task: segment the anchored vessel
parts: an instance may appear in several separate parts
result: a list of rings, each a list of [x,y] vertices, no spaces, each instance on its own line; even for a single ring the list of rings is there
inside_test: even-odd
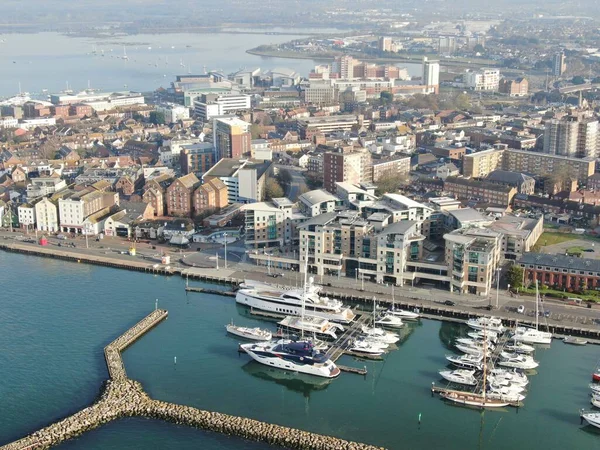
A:
[[[340,374],[340,370],[326,355],[316,351],[309,341],[300,342],[296,342],[289,340],[281,340],[272,342],[241,344],[240,348],[256,361],[262,364],[269,366],[327,378],[335,378]]]
[[[304,289],[281,290],[271,285],[246,281],[236,295],[236,302],[256,309],[274,313],[299,316],[301,314],[303,299],[305,303],[306,314],[342,323],[351,323],[356,315],[340,301],[318,295],[319,288],[312,283],[314,279],[310,278]]]
[[[252,328],[236,326],[233,323],[225,326],[228,333],[250,340],[263,341],[268,341],[272,339],[272,334],[270,331],[261,329],[257,327],[256,328]]]

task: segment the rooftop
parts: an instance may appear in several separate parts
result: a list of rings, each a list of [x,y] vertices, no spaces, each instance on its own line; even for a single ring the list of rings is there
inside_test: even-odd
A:
[[[522,264],[545,266],[555,267],[590,272],[600,272],[600,260],[593,259],[572,257],[559,254],[526,253],[517,261]]]
[[[312,206],[318,204],[329,201],[336,201],[339,199],[327,191],[323,189],[318,189],[320,190],[315,190],[307,192],[302,195],[297,199],[308,206]]]

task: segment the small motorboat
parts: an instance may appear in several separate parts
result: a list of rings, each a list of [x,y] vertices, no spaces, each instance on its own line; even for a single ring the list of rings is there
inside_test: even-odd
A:
[[[582,338],[581,338],[569,336],[562,339],[565,344],[577,345],[581,346],[585,345],[589,342],[588,341]]]
[[[594,381],[599,382],[600,380],[600,371],[596,370],[592,375],[593,382]]]
[[[526,375],[522,373],[516,371],[516,369],[511,370],[500,368],[493,368],[489,377],[490,379],[494,379],[500,382],[508,381],[514,385],[525,387],[529,382],[529,381]]]
[[[525,354],[532,353],[535,351],[535,347],[523,343],[519,341],[514,341],[511,343],[507,343],[504,348],[505,350],[516,353],[520,353]]]
[[[599,408],[600,408],[600,394],[593,394],[591,399],[591,403],[594,407]]]
[[[589,424],[597,428],[600,428],[600,413],[594,412],[582,412],[579,416]]]
[[[484,332],[482,331],[471,331],[473,332],[468,332],[467,334],[470,338],[478,340],[483,340],[484,338]],[[485,333],[485,339],[490,342],[495,343],[496,343],[498,337],[496,333],[490,332],[489,331]]]
[[[592,391],[592,394],[596,394],[600,395],[600,384],[592,383],[589,386]]]
[[[375,356],[381,356],[384,352],[384,348],[374,345],[363,340],[355,340],[351,346],[350,346],[349,350],[355,353],[357,353]]]
[[[526,370],[534,369],[538,367],[539,363],[534,360],[531,356],[527,355],[517,354],[502,352],[501,355],[501,359],[498,363],[500,366],[516,368]]]
[[[257,327],[253,328],[236,326],[232,323],[225,326],[228,333],[250,340],[263,341],[270,341],[272,338],[272,334],[270,331],[261,329]]]
[[[400,328],[404,326],[401,318],[394,315],[388,314],[387,313],[375,321],[375,324],[383,327],[394,328]]]
[[[479,356],[483,356],[483,348],[481,347],[468,346],[460,344],[457,344],[456,347],[460,351],[469,355]]]
[[[389,344],[393,344],[399,341],[399,338],[397,334],[386,331],[381,328],[364,326],[362,328],[362,332],[371,339],[375,341],[382,342]]]
[[[416,312],[406,310],[398,309],[391,309],[387,311],[387,313],[398,317],[404,320],[417,320],[420,318],[420,314]]]
[[[519,385],[506,380],[497,379],[491,375],[488,379],[490,388],[497,391],[518,393],[522,393],[526,390],[524,386]]]
[[[487,397],[491,399],[505,401],[513,403],[520,403],[525,399],[525,395],[511,391],[511,390],[502,388],[504,389],[490,389],[486,394]]]
[[[470,355],[468,354],[459,356],[455,355],[446,355],[446,359],[453,364],[458,367],[470,369],[474,369],[481,370],[483,366],[483,355]]]

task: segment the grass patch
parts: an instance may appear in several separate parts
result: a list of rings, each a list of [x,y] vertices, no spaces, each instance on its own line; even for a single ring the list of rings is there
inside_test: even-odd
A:
[[[575,246],[567,248],[566,253],[570,256],[576,256],[580,257],[583,253],[584,252],[584,248],[580,246]]]
[[[600,302],[600,291],[590,290],[584,291],[581,293],[577,293],[555,289],[548,287],[544,286],[540,286],[539,291],[540,295],[545,295],[551,297],[563,299],[572,298],[579,298],[583,300],[587,300],[596,302]],[[531,287],[519,289],[519,292],[534,295],[536,294],[536,290],[534,286]]]

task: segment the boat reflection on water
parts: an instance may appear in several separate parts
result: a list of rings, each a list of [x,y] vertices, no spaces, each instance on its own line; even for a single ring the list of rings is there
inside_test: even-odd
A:
[[[254,361],[250,361],[242,367],[243,371],[257,378],[268,380],[285,387],[291,391],[301,393],[306,398],[310,397],[310,392],[324,390],[328,387],[332,380],[331,378],[325,378],[313,376],[301,373],[274,368],[267,367]]]

